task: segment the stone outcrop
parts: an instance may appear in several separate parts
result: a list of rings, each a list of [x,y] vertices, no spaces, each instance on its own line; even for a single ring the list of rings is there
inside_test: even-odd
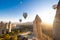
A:
[[[9,33],[10,31],[11,33],[11,27],[12,29],[11,22],[8,23],[8,24]]]
[[[57,9],[54,21],[53,26],[53,36],[54,40],[60,40],[60,0],[59,1],[57,7]]]
[[[33,22],[33,31],[34,37],[33,35],[33,40],[54,40],[50,37],[49,36],[49,35],[44,34],[42,30],[44,29],[42,29],[42,25],[41,22],[42,24],[41,18],[37,15],[36,14],[35,20]]]
[[[33,28],[34,38],[37,40],[42,40],[42,33],[41,22],[42,22],[39,16],[37,14],[36,17],[33,23]]]

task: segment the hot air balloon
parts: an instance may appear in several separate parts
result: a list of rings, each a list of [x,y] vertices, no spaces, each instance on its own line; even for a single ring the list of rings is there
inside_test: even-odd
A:
[[[56,3],[54,6],[53,4],[53,9],[56,9],[57,7]]]
[[[23,16],[26,20],[27,17],[27,13],[23,13]]]
[[[22,22],[22,19],[19,19],[20,22]]]

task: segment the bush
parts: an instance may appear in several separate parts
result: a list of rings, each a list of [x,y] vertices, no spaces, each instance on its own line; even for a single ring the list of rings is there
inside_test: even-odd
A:
[[[6,40],[3,38],[1,38],[1,40]]]
[[[14,31],[11,31],[11,34],[14,35]]]
[[[2,40],[1,37],[0,40]]]
[[[13,40],[17,40],[17,36],[15,35],[10,39]]]
[[[9,40],[10,39],[10,35],[9,34],[5,34],[4,37],[5,40]]]

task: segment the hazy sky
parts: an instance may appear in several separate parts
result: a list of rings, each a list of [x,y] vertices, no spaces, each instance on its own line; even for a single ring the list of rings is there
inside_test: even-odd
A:
[[[53,22],[54,14],[55,16],[55,11],[52,7],[53,5],[58,3],[59,0],[0,0],[0,21],[6,21],[19,22],[19,19],[22,19],[22,22],[29,22],[34,20],[37,13],[39,15],[43,22],[52,23]],[[28,15],[26,19],[23,18],[23,12],[26,12]]]

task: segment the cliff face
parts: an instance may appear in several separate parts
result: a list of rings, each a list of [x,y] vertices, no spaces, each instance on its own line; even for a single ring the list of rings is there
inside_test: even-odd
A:
[[[57,9],[54,21],[53,26],[53,36],[55,40],[60,40],[60,2],[59,0],[57,7]]]

